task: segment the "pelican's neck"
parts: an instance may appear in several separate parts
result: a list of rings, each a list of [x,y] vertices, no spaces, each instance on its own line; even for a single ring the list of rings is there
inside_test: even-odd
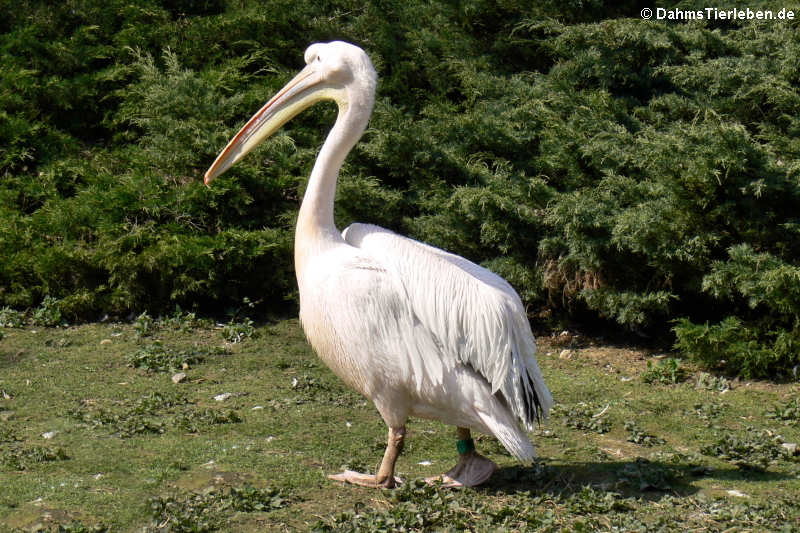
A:
[[[295,240],[295,264],[298,275],[313,255],[322,252],[330,246],[345,242],[334,224],[334,200],[338,175],[345,158],[361,136],[366,126],[371,110],[371,101],[369,106],[348,105],[344,103],[339,103],[339,114],[322,147],[312,170],[298,216]]]

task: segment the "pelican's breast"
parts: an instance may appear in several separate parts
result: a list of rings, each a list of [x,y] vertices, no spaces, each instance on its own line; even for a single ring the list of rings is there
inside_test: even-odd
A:
[[[374,391],[386,384],[383,377],[389,370],[379,362],[379,354],[382,350],[380,339],[387,333],[381,323],[375,320],[371,310],[381,305],[382,296],[386,289],[383,268],[366,258],[358,255],[353,247],[344,247],[324,253],[307,266],[298,278],[300,293],[300,320],[309,342],[317,354],[329,368],[349,386],[371,399]]]

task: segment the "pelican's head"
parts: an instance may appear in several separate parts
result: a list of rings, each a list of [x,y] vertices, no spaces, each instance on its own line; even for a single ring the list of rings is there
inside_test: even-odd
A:
[[[308,107],[321,100],[334,100],[338,105],[341,113],[349,111],[369,115],[372,109],[377,76],[368,56],[360,47],[340,41],[325,43],[315,43],[308,47],[305,53],[306,67],[265,104],[243,127],[233,138],[219,155],[205,174],[204,180],[207,185],[232,166],[289,120]]]

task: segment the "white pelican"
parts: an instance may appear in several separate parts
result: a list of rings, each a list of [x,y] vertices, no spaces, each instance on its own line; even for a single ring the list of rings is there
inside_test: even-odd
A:
[[[535,358],[536,345],[521,300],[512,287],[501,277],[463,258],[372,225],[355,223],[340,233],[334,223],[334,198],[339,170],[345,158],[364,131],[372,111],[377,75],[367,54],[356,46],[343,42],[315,43],[305,51],[305,68],[258,111],[231,140],[204,175],[207,185],[302,110],[323,99],[338,103],[338,115],[314,165],[298,215],[294,250],[302,326],[317,355],[347,384],[373,402],[389,429],[387,447],[376,476],[346,470],[329,478],[374,487],[392,487],[400,480],[394,477],[395,463],[403,447],[408,416],[433,419],[457,426],[459,459],[456,466],[438,479],[448,486],[473,486],[488,480],[497,465],[475,451],[469,428],[494,436],[519,460],[529,462],[536,457],[533,446],[518,420],[529,430],[534,421],[547,414],[553,402]]]

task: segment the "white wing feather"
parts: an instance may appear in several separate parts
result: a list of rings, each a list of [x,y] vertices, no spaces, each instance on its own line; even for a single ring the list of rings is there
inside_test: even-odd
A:
[[[434,366],[442,365],[448,370],[457,364],[468,365],[486,379],[493,393],[500,391],[514,414],[529,428],[538,416],[547,417],[553,402],[535,358],[536,345],[519,296],[503,278],[465,259],[372,225],[354,223],[342,233],[347,243],[362,250],[388,271],[395,274],[407,296],[406,300],[423,327],[433,335],[438,350],[409,350],[408,355],[421,361],[409,361],[415,373],[425,368],[429,378]],[[439,352],[442,361],[429,360]]]

